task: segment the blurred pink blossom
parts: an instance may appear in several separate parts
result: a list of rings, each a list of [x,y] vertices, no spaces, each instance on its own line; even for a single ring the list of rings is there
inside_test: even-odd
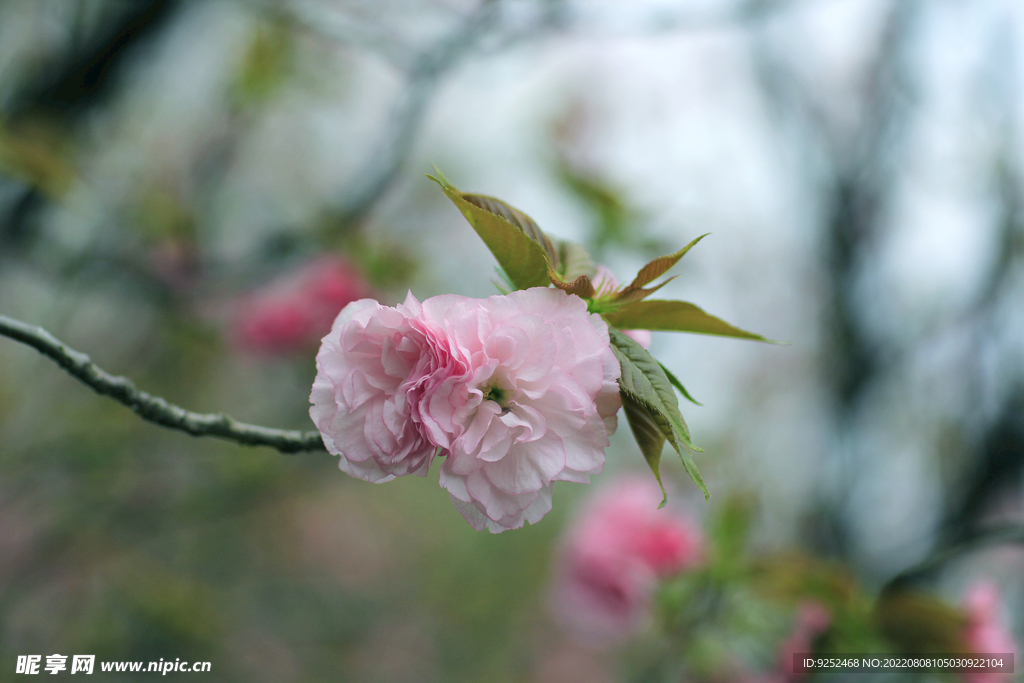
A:
[[[968,616],[968,623],[965,637],[966,643],[973,653],[983,654],[1018,653],[1017,645],[1012,634],[1005,624],[1002,613],[1000,596],[997,588],[991,581],[981,581],[970,586],[964,596],[963,604]],[[969,672],[962,675],[963,679],[969,683],[981,683],[1010,680],[1014,674],[999,673]]]
[[[654,478],[630,476],[619,480],[598,493],[581,511],[570,527],[564,541],[553,594],[553,607],[557,617],[570,631],[585,640],[596,642],[612,642],[626,638],[641,629],[650,618],[651,600],[658,580],[697,566],[703,561],[704,540],[700,529],[686,516],[673,509],[657,509],[662,497]]]
[[[317,355],[318,372],[311,395],[311,415],[331,452],[341,456],[341,470],[369,481],[383,481],[405,474],[425,474],[436,450],[444,459],[439,479],[457,508],[474,528],[498,532],[538,521],[550,510],[553,481],[589,482],[589,475],[600,473],[620,402],[617,381],[621,369],[609,347],[607,324],[580,299],[555,289],[536,288],[481,300],[452,295],[438,296],[420,303],[410,292],[404,304],[391,309],[368,299],[349,304],[337,319]]]
[[[300,352],[314,347],[319,340],[330,331],[332,322],[345,306],[370,294],[370,288],[356,269],[343,259],[331,256],[317,259],[249,294],[240,304],[234,327],[234,337],[241,348],[262,353],[276,355]]]
[[[619,283],[609,268],[601,263],[596,266],[595,272],[591,279],[597,292],[597,296],[601,296],[609,294],[619,287]]]
[[[610,293],[619,287],[619,283],[609,269],[605,266],[600,264],[596,266],[596,271],[592,281],[599,296]],[[632,338],[645,349],[649,349],[652,342],[652,333],[648,330],[623,330],[624,333]]]
[[[639,345],[645,349],[649,349],[653,339],[652,331],[647,330],[623,330],[624,333],[634,339]]]
[[[796,673],[794,665],[794,655],[800,653],[813,653],[813,645],[816,638],[827,630],[832,620],[831,612],[823,605],[815,601],[805,601],[798,606],[795,628],[790,635],[780,646],[779,663],[779,668],[783,672],[784,680],[797,681],[806,677],[807,673]]]

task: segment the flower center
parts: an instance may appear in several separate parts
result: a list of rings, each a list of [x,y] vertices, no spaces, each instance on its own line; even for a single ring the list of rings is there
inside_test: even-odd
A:
[[[506,402],[507,396],[507,390],[496,384],[487,385],[483,390],[483,399],[493,401],[502,407],[502,413],[506,412],[508,409]]]

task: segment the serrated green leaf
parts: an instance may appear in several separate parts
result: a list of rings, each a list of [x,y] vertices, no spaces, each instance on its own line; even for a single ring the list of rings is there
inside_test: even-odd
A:
[[[650,288],[640,288],[629,291],[624,290],[612,295],[611,300],[616,305],[620,305],[642,300],[654,293],[679,276],[672,276],[655,286]]]
[[[560,261],[559,274],[566,280],[574,280],[583,275],[593,278],[596,271],[596,267],[588,251],[581,245],[575,242],[560,240],[557,244]]]
[[[707,313],[692,303],[682,301],[660,300],[647,300],[627,304],[603,314],[609,324],[620,329],[643,329],[655,331],[673,331],[722,336],[774,343],[760,335],[745,331]]]
[[[483,210],[501,217],[519,229],[542,246],[549,260],[558,269],[560,265],[560,258],[554,243],[529,215],[497,198],[480,194],[460,192],[456,190],[463,199]]]
[[[499,200],[487,197],[463,193],[435,176],[427,176],[439,184],[446,195],[462,213],[493,254],[516,288],[545,287],[549,285],[548,271],[549,253],[557,259],[557,255],[551,242],[528,216]],[[550,247],[550,252],[533,236],[540,235]]]
[[[628,423],[638,445],[648,465],[656,478],[663,495],[659,508],[664,506],[667,501],[667,497],[660,474],[660,465],[661,455],[666,439],[658,424],[650,414],[646,406],[635,400],[626,392],[620,391],[623,407]]]
[[[434,172],[434,176],[426,175],[430,178],[434,180],[443,186],[454,187],[452,183],[448,179],[441,170],[436,164],[432,164]]]
[[[701,450],[692,444],[687,426],[680,412],[677,399],[672,384],[658,362],[634,340],[617,329],[610,328],[611,349],[620,362],[621,374],[619,381],[620,391],[627,394],[631,399],[645,407],[649,415],[679,455],[684,467],[692,480],[708,499],[710,494],[692,458],[690,450]]]
[[[687,246],[675,253],[654,259],[643,267],[633,281],[622,290],[621,294],[625,294],[639,289],[664,274],[670,269],[696,244],[710,233],[706,233],[691,241]]]
[[[682,444],[693,450],[703,451],[692,443],[688,428],[678,408],[678,402],[672,385],[658,361],[634,339],[618,329],[609,328],[612,352],[618,357],[622,371],[619,380],[620,389],[627,391],[637,400],[655,409],[667,419],[673,421],[673,427],[677,434],[665,433],[668,439],[678,438]]]
[[[703,404],[695,400],[688,392],[682,384],[666,366],[659,362],[660,366],[665,373],[671,384],[688,400],[698,406],[703,406]]]

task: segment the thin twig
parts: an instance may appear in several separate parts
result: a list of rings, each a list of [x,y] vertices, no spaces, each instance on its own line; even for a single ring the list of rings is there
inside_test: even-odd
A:
[[[0,315],[0,334],[30,346],[56,362],[62,368],[101,395],[109,396],[128,407],[145,420],[196,436],[214,436],[245,445],[260,445],[272,447],[283,453],[326,450],[318,431],[305,432],[277,429],[243,423],[223,414],[206,414],[190,412],[161,398],[139,390],[130,379],[109,374],[93,363],[88,355],[70,348],[43,329]]]

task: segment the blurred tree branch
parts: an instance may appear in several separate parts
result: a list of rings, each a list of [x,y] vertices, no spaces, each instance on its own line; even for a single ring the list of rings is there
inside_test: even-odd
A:
[[[101,395],[109,396],[130,408],[143,419],[165,427],[182,431],[195,436],[214,436],[245,445],[260,445],[272,447],[283,453],[326,450],[319,432],[276,429],[243,423],[223,414],[205,414],[190,412],[161,398],[139,390],[129,378],[110,375],[92,362],[88,355],[70,348],[43,329],[0,315],[0,334],[30,346],[54,361],[66,371]]]
[[[837,446],[832,454],[832,483],[823,496],[813,524],[813,544],[821,551],[847,558],[853,553],[848,515],[851,475],[860,465],[855,449],[857,420],[872,389],[893,363],[893,351],[864,330],[862,306],[857,298],[857,283],[865,263],[875,256],[872,249],[884,217],[884,209],[890,200],[896,157],[906,139],[901,135],[913,102],[913,84],[910,78],[907,51],[920,10],[920,2],[895,0],[887,5],[877,48],[864,72],[861,115],[852,127],[844,127],[820,102],[816,92],[802,80],[795,65],[784,60],[766,36],[753,43],[761,86],[777,118],[793,117],[800,129],[809,131],[808,163],[816,146],[829,162],[822,172],[820,200],[824,240],[821,253],[827,305],[822,321],[827,337],[827,367],[822,374],[828,382]]]
[[[48,67],[24,84],[3,103],[2,109],[5,116],[11,119],[25,119],[41,115],[67,123],[81,117],[93,108],[103,104],[116,89],[121,74],[139,47],[163,30],[175,15],[182,4],[180,0],[140,0],[130,3],[111,3],[103,7],[110,13],[97,29],[84,36],[79,25],[71,26],[72,38],[64,50],[50,57]],[[79,3],[79,16],[83,3]]]
[[[336,199],[329,211],[329,217],[342,225],[349,225],[363,218],[385,193],[400,170],[413,146],[415,138],[427,106],[442,76],[470,52],[498,21],[500,0],[485,0],[444,37],[415,56],[407,67],[406,88],[393,107],[383,134],[372,147],[362,168],[349,185]]]
[[[1024,526],[1013,524],[1005,524],[981,529],[954,543],[949,544],[918,564],[899,573],[885,584],[880,593],[885,594],[905,589],[911,585],[927,578],[945,567],[947,563],[971,552],[993,546],[1007,544],[1024,545]]]
[[[382,29],[364,22],[357,22],[342,12],[334,11],[314,2],[290,2],[283,4],[275,4],[266,0],[251,0],[247,4],[296,27],[335,41],[374,53],[396,69],[408,71],[416,58],[415,52]]]
[[[85,116],[107,104],[118,85],[122,73],[140,47],[150,41],[164,29],[176,15],[182,3],[178,0],[140,0],[133,3],[112,3],[102,8],[109,13],[97,30],[84,31],[81,20],[84,3],[78,2],[77,19],[67,30],[71,38],[63,48],[47,56],[44,67],[17,87],[0,104],[0,122],[14,132],[23,144],[27,137],[24,125],[41,119],[62,129],[70,129]],[[52,198],[34,181],[19,189],[19,197],[7,207],[0,205],[0,210],[8,214],[0,224],[0,246],[26,250],[37,236],[38,228],[33,223],[40,211]],[[45,13],[41,4],[38,12]],[[50,154],[45,148],[39,151]]]
[[[477,50],[485,48],[490,52],[505,49],[523,40],[535,40],[549,30],[577,30],[575,17],[565,1],[542,2],[539,11],[522,25],[511,25],[501,10],[509,4],[499,0],[483,0],[444,37],[418,53],[396,45],[386,34],[309,3],[292,2],[281,6],[261,5],[267,10],[324,36],[375,52],[406,76],[406,88],[393,107],[387,123],[359,172],[333,203],[327,214],[333,223],[348,226],[363,218],[386,192],[407,158],[426,109],[442,77],[449,72],[465,57]],[[750,0],[730,12],[707,15],[683,14],[657,14],[644,23],[641,33],[701,29],[762,21],[797,0]]]
[[[1022,467],[1021,388],[1009,390],[995,409],[985,406],[982,362],[987,340],[998,338],[998,311],[1010,298],[1019,255],[1015,247],[1021,233],[1021,177],[1012,153],[1016,137],[1013,109],[1015,81],[1004,83],[998,112],[1005,141],[997,147],[995,183],[1002,215],[997,223],[999,250],[976,301],[962,314],[907,340],[902,346],[870,332],[865,323],[865,304],[860,298],[859,278],[880,256],[879,238],[886,227],[886,210],[895,200],[894,180],[908,146],[910,117],[921,101],[923,86],[910,54],[925,5],[912,0],[889,2],[876,54],[866,69],[861,91],[863,112],[853,125],[844,124],[821,103],[819,94],[802,80],[797,67],[779,56],[786,53],[765,40],[754,44],[762,86],[778,117],[793,116],[801,129],[813,132],[808,149],[817,146],[828,163],[822,171],[823,252],[828,306],[824,321],[829,339],[828,365],[822,375],[829,378],[837,446],[831,464],[834,483],[826,489],[813,522],[817,549],[849,558],[856,556],[851,532],[850,482],[864,463],[857,449],[862,421],[878,399],[873,392],[913,362],[914,356],[951,332],[970,328],[974,342],[967,373],[975,407],[958,425],[972,446],[965,450],[965,471],[951,478],[962,495],[946,504],[933,557],[893,578],[888,585],[916,580],[942,567],[949,559],[982,545],[1001,542],[1006,532],[1022,543],[1021,531],[978,530],[978,524],[995,495],[1013,486]],[[993,50],[993,73],[1002,73],[1014,49]]]

